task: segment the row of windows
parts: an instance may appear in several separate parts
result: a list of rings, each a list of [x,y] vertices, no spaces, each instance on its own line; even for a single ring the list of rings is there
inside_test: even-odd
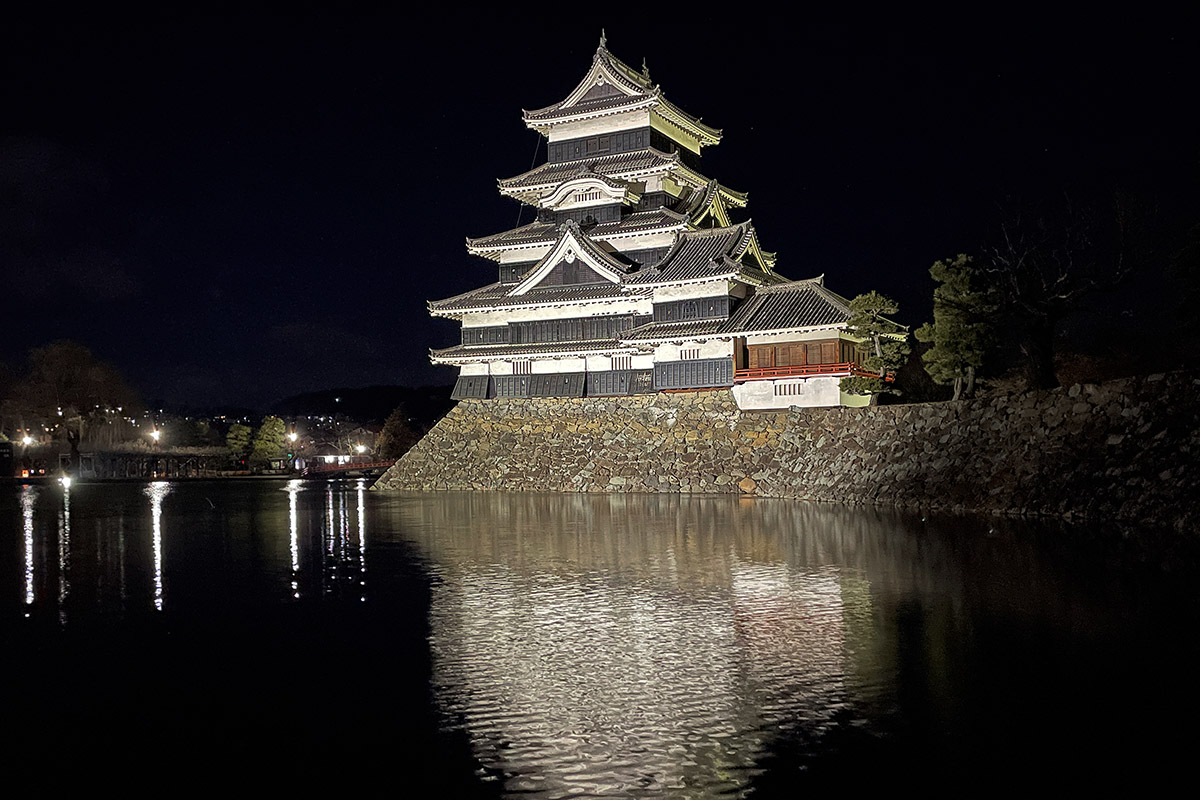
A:
[[[509,342],[509,331],[508,326],[470,327],[462,329],[462,344],[467,345],[498,344],[505,344]]]
[[[618,338],[621,334],[650,320],[648,316],[627,314],[580,318],[509,323],[510,325],[478,327],[466,327],[461,329],[461,340],[464,345],[517,344],[545,343]]]
[[[582,396],[585,392],[589,395],[614,395],[642,393],[665,389],[728,386],[733,384],[733,364],[730,358],[658,364],[653,370],[618,370],[580,373],[520,374],[501,376],[460,376],[452,394],[453,399],[500,397],[529,397]]]
[[[746,365],[751,368],[764,368],[845,363],[854,360],[854,348],[851,342],[835,340],[821,342],[768,345],[748,345]]]
[[[717,318],[728,318],[730,310],[730,298],[727,296],[681,300],[663,303],[655,303],[654,308],[654,321],[659,322],[668,322]]]
[[[595,317],[521,322],[510,323],[511,342],[515,344],[562,342],[617,338],[622,333],[647,321],[646,317],[631,315],[611,315]]]
[[[559,211],[548,210],[544,209],[538,212],[538,221],[543,222],[557,224],[572,220],[585,228],[596,224],[618,222],[621,218],[621,206],[618,202],[610,205],[596,206]]]
[[[658,130],[649,128],[636,129],[549,143],[548,148],[548,163],[554,163],[582,159],[591,156],[599,156],[634,151],[652,147],[664,153],[679,152],[684,163],[693,168],[699,168],[699,156]]]
[[[595,155],[603,155],[645,149],[650,143],[650,128],[637,129],[558,142],[553,142],[548,145],[548,162],[553,163],[580,159]]]

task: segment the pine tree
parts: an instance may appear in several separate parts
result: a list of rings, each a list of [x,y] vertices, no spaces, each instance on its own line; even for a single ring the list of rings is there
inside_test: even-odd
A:
[[[286,425],[281,418],[273,416],[265,417],[254,438],[250,459],[253,466],[264,466],[270,462],[283,457],[286,432]]]
[[[418,441],[419,437],[409,426],[407,414],[404,406],[399,406],[386,419],[376,445],[376,452],[382,459],[397,459],[402,456]]]
[[[234,423],[228,430],[226,438],[226,444],[234,461],[239,462],[246,457],[250,447],[251,428],[245,425]]]
[[[921,326],[915,333],[917,339],[933,346],[921,356],[926,369],[936,383],[954,386],[953,400],[973,394],[976,376],[983,363],[994,328],[994,315],[997,309],[994,290],[985,286],[984,276],[971,257],[961,253],[955,259],[935,262],[929,273],[939,285],[934,290],[934,321]]]
[[[890,298],[873,291],[854,298],[849,305],[851,317],[847,324],[847,334],[861,343],[861,357],[858,363],[862,368],[876,374],[872,376],[857,375],[843,378],[840,383],[841,390],[849,394],[870,395],[872,405],[877,401],[878,395],[889,388],[886,378],[904,363],[910,351],[906,328],[892,321],[887,317],[898,313],[898,304]]]

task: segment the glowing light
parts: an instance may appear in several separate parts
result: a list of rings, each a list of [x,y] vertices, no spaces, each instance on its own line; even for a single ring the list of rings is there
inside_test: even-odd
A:
[[[290,442],[295,442],[298,438],[298,434],[294,432],[290,432],[287,437]]]
[[[367,448],[366,447],[365,445],[360,444],[355,447],[357,448],[356,449],[357,453],[361,454],[365,452]]]
[[[171,492],[171,486],[168,482],[156,481],[148,485],[144,491],[151,501],[155,579],[155,593],[154,602],[156,610],[161,611],[164,603],[162,556],[162,536],[161,525],[162,501]]]
[[[32,445],[34,440],[31,436],[27,435],[21,438],[22,444],[26,446]]]
[[[60,478],[60,482],[64,490],[69,490],[72,482],[71,476],[65,476],[65,475]]]
[[[161,431],[156,429],[151,431],[149,435],[150,435],[152,439],[156,442],[160,439],[161,435]]]

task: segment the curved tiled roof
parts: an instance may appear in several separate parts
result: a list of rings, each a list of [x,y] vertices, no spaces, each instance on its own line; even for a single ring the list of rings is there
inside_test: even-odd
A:
[[[485,357],[490,358],[559,354],[576,354],[582,352],[598,352],[627,351],[636,346],[625,344],[614,338],[567,342],[483,345],[479,346],[457,345],[442,349],[434,349],[429,352],[434,359],[451,359]]]
[[[720,333],[729,320],[723,318],[716,319],[696,320],[681,322],[652,322],[638,327],[622,335],[620,340],[625,341],[668,340],[677,338],[690,339],[695,337],[711,335]]]
[[[604,239],[615,236],[653,230],[659,228],[673,228],[686,223],[687,219],[683,215],[664,207],[629,214],[619,221],[596,224],[586,230],[588,236],[594,239]],[[558,238],[558,225],[551,222],[534,222],[519,228],[473,239],[467,238],[468,250],[481,251],[496,248],[507,248],[555,242]]]
[[[623,299],[630,296],[620,285],[605,281],[601,283],[577,284],[532,289],[522,295],[510,296],[513,284],[494,283],[473,291],[439,301],[431,301],[428,306],[431,312],[454,312],[495,307],[512,307],[616,299]]]
[[[663,258],[658,266],[641,272],[631,278],[631,283],[642,284],[658,284],[690,281],[740,272],[744,267],[735,260],[743,254],[751,229],[749,222],[737,225],[684,232],[680,233],[673,247]]]
[[[649,148],[562,162],[548,162],[519,175],[497,181],[502,192],[541,187],[555,186],[577,175],[583,167],[608,177],[646,173],[650,174],[656,171],[667,171],[679,162],[679,154],[666,154],[654,148]]]
[[[603,39],[594,56],[592,65],[580,83],[562,101],[543,108],[523,111],[523,118],[529,127],[546,127],[559,120],[575,117],[612,113],[639,106],[656,107],[662,117],[695,136],[704,144],[714,144],[721,139],[721,131],[705,124],[699,118],[688,114],[666,99],[660,87],[651,83],[648,71],[638,72],[612,55]],[[594,75],[596,81],[611,80],[617,87],[614,93],[592,98],[587,98],[587,92],[597,85],[590,82]]]
[[[779,330],[807,327],[843,324],[850,319],[851,314],[845,299],[825,288],[819,279],[809,279],[760,288],[735,311],[724,330],[728,333]]]

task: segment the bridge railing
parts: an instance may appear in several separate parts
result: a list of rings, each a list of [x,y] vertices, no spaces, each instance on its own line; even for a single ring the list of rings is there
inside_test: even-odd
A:
[[[826,376],[849,376],[878,377],[878,373],[866,370],[854,362],[843,362],[839,363],[746,368],[734,370],[734,382],[782,378]],[[884,379],[889,382],[894,381],[894,376],[889,374]]]

